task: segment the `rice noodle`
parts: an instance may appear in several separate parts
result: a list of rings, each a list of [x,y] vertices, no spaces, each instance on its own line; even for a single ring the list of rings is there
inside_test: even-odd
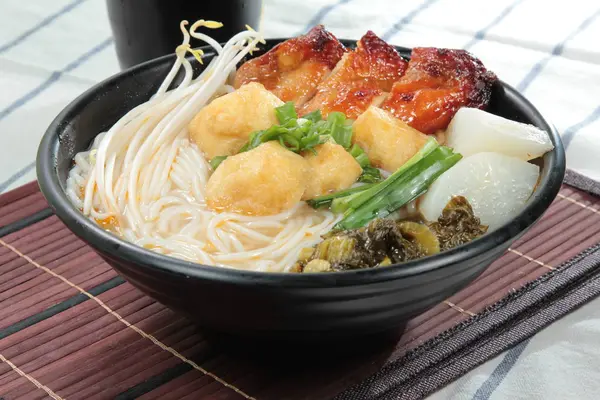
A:
[[[208,36],[194,31],[200,26],[217,27],[217,23],[200,20],[187,31],[187,20],[181,23],[183,42],[176,50],[176,61],[157,91],[151,99],[129,111],[106,132],[98,135],[89,150],[77,154],[67,180],[67,195],[84,214],[127,240],[156,252],[191,261],[210,265],[264,271],[286,271],[291,268],[301,249],[316,244],[322,235],[330,230],[338,219],[329,211],[316,211],[302,203],[277,215],[257,217],[224,212],[218,213],[207,207],[204,200],[205,188],[211,172],[208,162],[196,146],[188,138],[187,125],[200,109],[216,97],[234,91],[227,83],[237,64],[263,40],[260,34],[251,30],[239,33],[222,46]],[[192,66],[185,56],[188,51],[199,57],[200,53],[190,47],[190,37],[202,40],[212,46],[217,54],[198,77],[194,79]],[[185,73],[179,86],[169,90],[181,68]]]

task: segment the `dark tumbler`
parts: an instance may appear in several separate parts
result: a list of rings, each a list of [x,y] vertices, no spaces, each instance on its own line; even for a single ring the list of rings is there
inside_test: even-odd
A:
[[[203,28],[199,30],[208,34],[219,42],[225,42],[235,34],[245,29],[246,24],[258,30],[261,16],[262,0],[107,0],[108,13],[116,47],[117,54],[121,68],[125,69],[148,60],[167,54],[173,53],[175,49],[182,42],[182,36],[179,25],[182,20],[188,20],[191,24],[199,19],[221,21],[225,26],[216,30]]]

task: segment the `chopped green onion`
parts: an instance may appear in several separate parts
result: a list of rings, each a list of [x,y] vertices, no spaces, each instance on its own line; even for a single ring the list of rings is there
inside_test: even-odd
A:
[[[428,187],[444,172],[453,166],[463,157],[459,153],[453,153],[450,148],[438,145],[435,139],[431,139],[421,150],[394,173],[384,181],[374,185],[368,189],[351,195],[334,199],[331,205],[332,212],[344,212],[344,218],[335,227],[343,230],[359,228],[365,225],[374,218],[383,218],[427,191]]]
[[[334,202],[332,205],[332,210],[337,213],[345,212],[349,209],[357,209],[362,204],[379,193],[387,187],[393,184],[397,179],[403,175],[406,170],[428,155],[439,146],[438,142],[433,138],[429,138],[423,147],[404,164],[390,176],[379,184],[369,190],[369,193],[365,192],[355,195],[350,198],[345,198],[343,202]]]
[[[346,117],[343,113],[337,112],[333,112],[328,115],[327,121],[325,125],[325,129],[335,142],[340,145],[347,149],[351,147],[352,129],[351,125],[346,124]]]
[[[367,155],[362,148],[358,144],[354,144],[348,151],[356,160],[359,164],[363,170],[363,171],[358,180],[359,182],[368,183],[373,183],[381,181],[381,174],[379,169],[372,167],[369,160]]]
[[[335,112],[330,114],[326,120],[322,120],[320,109],[310,113],[299,119],[292,102],[288,102],[274,110],[280,124],[264,130],[253,132],[250,136],[248,142],[241,148],[240,152],[248,151],[257,147],[261,144],[271,140],[277,140],[281,145],[294,152],[299,153],[306,150],[310,150],[319,145],[331,140],[347,149],[351,146],[352,128],[343,113]]]
[[[313,198],[307,201],[307,204],[314,208],[318,208],[330,206],[334,199],[340,198],[366,190],[373,186],[373,184],[367,184],[339,191],[334,193]]]
[[[348,151],[356,160],[363,169],[367,168],[366,167],[370,166],[370,162],[367,155],[366,154],[362,148],[356,144],[354,144]]]
[[[212,159],[209,162],[210,165],[214,172],[214,170],[228,157],[226,156],[217,156]]]
[[[298,117],[296,112],[295,107],[293,102],[287,102],[282,106],[275,108],[276,117],[281,125],[282,125],[292,120],[296,120]]]
[[[382,178],[380,170],[376,168],[369,166],[365,166],[367,167],[363,167],[363,171],[359,178],[358,177],[358,182],[367,183],[375,183],[380,182]]]
[[[320,110],[316,110],[312,112],[303,116],[302,118],[310,121],[314,123],[318,122],[322,120],[322,114]]]
[[[358,163],[363,169],[363,170],[368,167],[370,167],[370,162],[366,153],[363,152],[356,157],[355,158]]]

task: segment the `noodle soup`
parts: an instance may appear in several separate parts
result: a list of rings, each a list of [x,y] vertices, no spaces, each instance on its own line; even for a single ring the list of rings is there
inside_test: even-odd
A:
[[[219,28],[219,22],[201,20],[189,27],[182,21],[183,42],[176,50],[176,62],[153,98],[129,111],[107,131],[97,136],[90,149],[76,155],[67,182],[67,193],[72,202],[99,226],[137,245],[159,253],[206,265],[273,272],[322,272],[381,267],[430,255],[468,242],[500,226],[521,210],[534,188],[540,169],[530,161],[553,148],[544,131],[485,113],[495,75],[485,69],[479,60],[461,50],[415,48],[410,63],[370,31],[359,41],[356,50],[347,49],[320,25],[305,35],[285,41],[264,55],[237,66],[262,42],[261,34],[250,29],[233,36],[224,46],[196,30],[200,27]],[[191,47],[192,37],[211,45],[217,54],[198,77],[193,78],[191,62],[184,56],[190,52],[200,63],[204,53]],[[176,88],[167,90],[180,70],[185,76]],[[499,198],[498,190],[511,191],[512,195]],[[502,213],[488,211],[500,206]],[[432,104],[444,104],[432,111]],[[487,177],[478,172],[491,170]],[[469,147],[476,140],[477,150]]]

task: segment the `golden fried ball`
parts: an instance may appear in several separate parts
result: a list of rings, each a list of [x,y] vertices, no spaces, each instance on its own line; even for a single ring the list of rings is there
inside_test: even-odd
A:
[[[224,160],[209,179],[206,189],[206,202],[209,207],[218,211],[225,211],[257,216],[274,215],[289,209],[296,205],[301,199],[307,185],[309,168],[307,162],[301,156],[282,147],[278,142],[270,141],[259,146],[252,150],[232,156]]]
[[[403,121],[396,118],[388,112],[376,107],[372,106],[357,118],[353,125],[353,142],[361,146],[367,154],[372,165],[391,172],[395,171],[401,166],[421,148],[428,139],[426,135],[411,127]]]
[[[336,192],[348,188],[354,184],[362,172],[362,169],[358,163],[351,154],[346,151],[341,145],[333,143],[325,143],[315,147],[317,154],[311,152],[307,152],[303,155],[310,167],[310,179],[302,199],[306,200],[326,194]]]
[[[282,101],[258,83],[253,82],[245,85],[234,91],[216,99],[206,106],[193,118],[188,127],[190,137],[198,146],[208,159],[220,156],[236,154],[247,141],[250,134],[255,131],[266,129],[278,123],[274,108],[284,105]]]

